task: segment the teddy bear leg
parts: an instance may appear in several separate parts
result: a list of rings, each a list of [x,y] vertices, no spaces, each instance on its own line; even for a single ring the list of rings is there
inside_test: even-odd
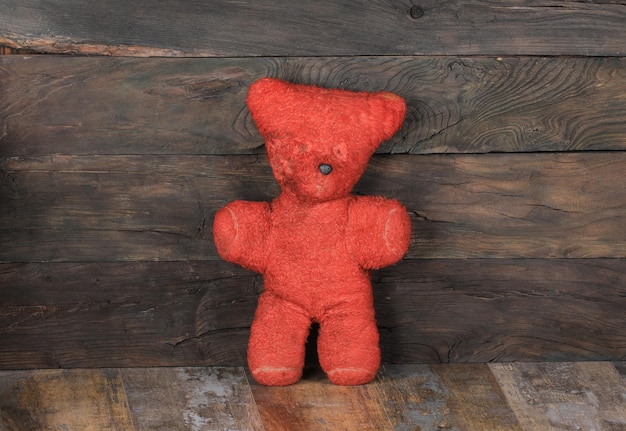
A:
[[[331,382],[340,385],[358,385],[370,382],[377,374],[380,362],[379,336],[373,311],[365,310],[358,312],[352,308],[344,312],[334,313],[323,320],[320,324],[318,343],[318,352],[320,363]]]
[[[252,324],[248,350],[248,364],[254,379],[261,384],[271,386],[285,386],[295,383],[301,378],[305,356],[305,345],[311,324],[311,319],[306,312],[294,304],[277,297],[269,292],[265,292],[260,297],[254,320]]]

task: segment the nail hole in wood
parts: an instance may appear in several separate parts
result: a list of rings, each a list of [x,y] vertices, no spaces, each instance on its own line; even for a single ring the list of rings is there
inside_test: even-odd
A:
[[[415,5],[410,8],[409,12],[409,16],[413,19],[418,19],[424,16],[424,11],[422,7],[417,5]]]

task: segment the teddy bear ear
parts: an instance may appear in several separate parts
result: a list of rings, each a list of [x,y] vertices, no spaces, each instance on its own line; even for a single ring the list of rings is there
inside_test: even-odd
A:
[[[370,115],[371,119],[371,123],[375,125],[373,129],[379,130],[381,134],[379,138],[380,140],[379,144],[386,140],[390,139],[398,130],[404,121],[407,109],[405,101],[402,97],[390,92],[379,92],[372,94],[370,104],[371,110]]]
[[[262,78],[251,84],[248,91],[247,102],[248,105],[254,107],[260,108],[265,100],[273,94],[284,91],[287,83],[277,79],[271,78]]]
[[[288,87],[292,84],[273,78],[261,78],[250,85],[247,96],[246,102],[258,128],[262,135],[265,135],[268,128],[272,122],[271,119],[276,117],[284,103],[281,103],[282,95],[288,91]]]
[[[257,113],[266,113],[269,115],[274,115],[278,114],[284,104],[289,103],[290,98],[289,94],[294,92],[300,86],[288,82],[273,78],[261,78],[250,85],[246,102],[253,115]]]

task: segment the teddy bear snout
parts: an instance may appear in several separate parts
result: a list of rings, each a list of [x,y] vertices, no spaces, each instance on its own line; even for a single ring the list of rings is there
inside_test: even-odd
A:
[[[328,164],[323,163],[318,166],[319,171],[324,175],[329,175],[332,171],[332,166]]]

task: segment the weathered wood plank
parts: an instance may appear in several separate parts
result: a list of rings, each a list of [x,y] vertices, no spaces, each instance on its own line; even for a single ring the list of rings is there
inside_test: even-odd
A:
[[[506,57],[502,58],[406,57],[201,59],[146,59],[27,57],[10,56],[0,59],[0,140],[3,156],[33,156],[57,154],[227,154],[263,152],[264,147],[245,105],[246,88],[255,80],[268,75],[294,81],[357,90],[392,90],[407,99],[408,113],[402,130],[378,151],[382,153],[463,153],[626,149],[626,128],[622,116],[626,108],[626,58],[566,58]]]
[[[247,86],[254,78],[267,75],[271,60],[251,62],[234,59],[205,60],[195,59],[176,60],[168,59],[114,59],[18,57],[13,56],[0,59],[2,68],[1,107],[3,128],[0,132],[4,155],[71,154],[93,153],[97,154],[178,153],[196,154],[207,153],[230,153],[234,147],[249,152],[262,143],[247,112],[243,113]]]
[[[245,372],[242,368],[132,368],[120,370],[134,424],[138,431],[164,431],[241,430],[259,431],[265,429],[255,405]]]
[[[0,404],[1,422],[4,426],[3,431],[45,430],[79,430],[130,431],[135,430],[130,414],[121,378],[117,370],[86,370],[8,371],[0,372]]]
[[[202,263],[182,262],[174,263],[20,265],[2,265],[0,272],[0,325],[1,351],[0,368],[66,367],[135,366],[227,364],[244,365],[250,323],[254,312],[258,283],[255,275],[222,262]]]
[[[430,366],[431,370],[437,374],[447,389],[450,395],[448,405],[459,423],[461,429],[469,431],[494,430],[510,431],[521,430],[513,412],[502,394],[494,377],[485,364],[464,364],[458,367],[439,366]]]
[[[298,384],[285,387],[267,387],[251,382],[253,396],[266,429],[276,431],[306,430],[311,429],[323,431],[343,430],[384,431],[393,429],[383,407],[385,400],[381,396],[378,386],[374,383],[366,385],[353,387],[337,386],[330,383],[320,370],[310,370]]]
[[[396,431],[430,430],[443,429],[454,431],[481,431],[502,430],[511,431],[522,430],[515,416],[486,364],[458,364],[453,366],[421,365],[387,365],[382,368],[378,381],[386,411]]]
[[[409,258],[463,258],[520,257],[528,258],[559,257],[626,257],[626,232],[623,228],[626,208],[626,190],[613,186],[626,180],[626,152],[593,154],[516,154],[441,156],[410,156],[382,157],[372,163],[371,173],[363,178],[357,191],[397,197],[415,217]]]
[[[385,411],[396,431],[402,431],[448,429],[452,431],[458,428],[458,423],[451,417],[450,410],[446,404],[449,397],[446,389],[436,374],[432,373],[429,367],[423,364],[411,364],[409,365],[385,365],[381,367],[377,381],[381,395],[381,398],[385,400]]]
[[[525,429],[540,430],[616,430],[626,428],[626,385],[611,363],[595,363],[536,363],[490,364],[491,369],[502,388],[519,421]]]
[[[404,262],[374,277],[378,324],[381,329],[381,346],[384,358],[391,362],[466,362],[566,360],[601,360],[611,358],[626,359],[626,322],[623,311],[626,307],[625,290],[626,264],[624,260],[576,260],[469,260]]]
[[[221,365],[244,366],[249,330],[262,281],[255,275],[222,261],[198,262],[3,264],[0,268],[0,368],[183,366]],[[387,363],[412,363],[565,360],[626,360],[626,322],[622,314],[626,306],[626,259],[509,260],[505,259],[482,260],[411,260],[375,273],[373,278],[377,318],[380,329],[383,360]]]
[[[270,200],[279,192],[264,156],[97,156],[6,159],[2,164],[3,174],[0,178],[0,241],[0,262],[44,261],[74,261],[195,260],[218,259],[211,236],[213,214],[227,202],[235,199]],[[355,193],[374,194],[400,199],[413,216],[413,237],[407,258],[492,258],[599,257],[622,258],[626,255],[626,188],[619,186],[626,181],[626,152],[600,153],[463,155],[453,156],[435,155],[425,156],[403,155],[375,157]]]
[[[583,2],[512,0],[495,4],[489,1],[441,2],[426,0],[414,6],[411,2],[357,1],[303,1],[295,3],[286,0],[267,2],[236,3],[225,1],[187,1],[184,8],[153,0],[126,2],[118,0],[101,1],[95,8],[86,8],[77,1],[3,0],[0,21],[0,45],[31,49],[41,52],[144,56],[220,56],[295,55],[411,55],[415,54],[484,55],[518,54],[537,55],[622,55],[626,52],[625,7],[618,2]]]

